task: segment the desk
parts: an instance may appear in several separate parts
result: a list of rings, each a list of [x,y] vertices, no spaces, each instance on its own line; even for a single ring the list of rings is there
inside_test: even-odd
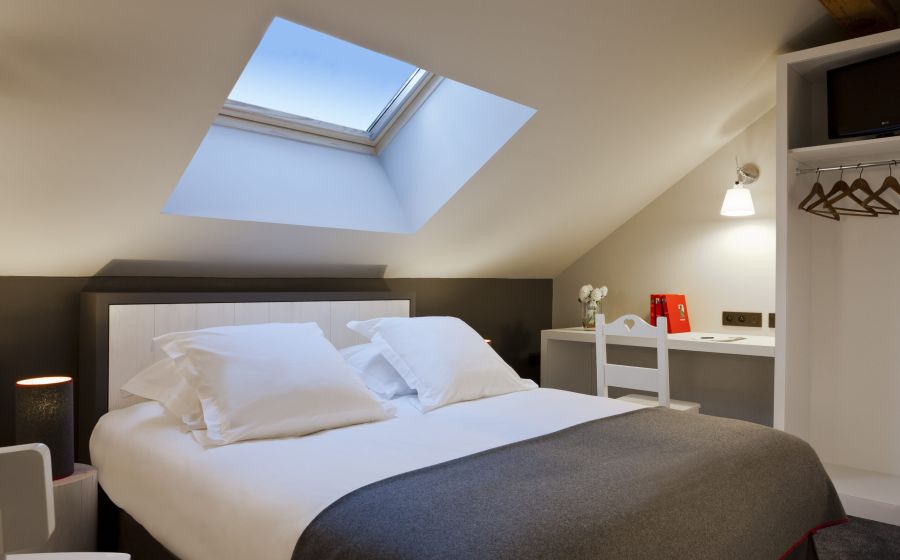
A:
[[[728,334],[747,338],[734,342],[715,342],[698,338],[722,334],[692,332],[669,335],[671,397],[677,399],[700,402],[702,413],[748,420],[768,425],[772,425],[775,337]],[[576,327],[543,330],[541,334],[541,386],[596,395],[595,332]],[[654,340],[609,336],[608,341],[609,362],[649,367],[655,367]],[[610,397],[621,396],[614,388],[610,388]]]
[[[774,358],[775,352],[775,338],[770,336],[754,336],[714,333],[689,332],[668,335],[670,350],[679,350],[766,357]],[[596,333],[592,330],[586,330],[581,327],[564,328],[543,330],[541,334],[541,342],[542,356],[546,355],[549,342],[557,340],[594,343],[596,339]],[[628,346],[654,347],[654,340],[632,337],[608,336],[608,344]],[[744,336],[744,340],[732,342],[717,342],[709,340],[701,340],[702,336]]]

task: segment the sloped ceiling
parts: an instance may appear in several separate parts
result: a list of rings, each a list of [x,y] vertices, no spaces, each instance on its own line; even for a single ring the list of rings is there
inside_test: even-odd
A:
[[[775,54],[828,39],[834,29],[817,0],[576,1],[466,0],[281,0],[156,0],[148,2],[113,0],[3,0],[0,34],[0,275],[88,275],[133,270],[167,273],[153,265],[247,275],[380,271],[391,277],[553,277],[773,105]],[[539,113],[428,223],[414,235],[371,233],[170,216],[160,212],[272,17],[276,14],[537,109]]]

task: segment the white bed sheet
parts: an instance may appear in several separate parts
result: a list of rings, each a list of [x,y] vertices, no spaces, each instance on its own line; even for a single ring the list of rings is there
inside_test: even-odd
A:
[[[388,477],[593,420],[641,408],[630,403],[551,389],[538,389],[450,405],[422,415],[406,396],[394,400],[398,417],[385,421],[327,431],[303,437],[243,442],[206,450],[155,402],[145,402],[107,413],[97,424],[90,443],[92,461],[99,470],[100,483],[113,502],[126,511],[181,560],[264,559],[289,560],[301,532],[327,506],[351,491]]]

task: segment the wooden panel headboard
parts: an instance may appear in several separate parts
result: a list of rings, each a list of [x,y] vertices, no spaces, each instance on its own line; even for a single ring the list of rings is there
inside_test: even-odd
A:
[[[120,391],[121,387],[139,371],[163,357],[152,343],[154,337],[171,332],[226,325],[272,322],[317,322],[327,337],[339,348],[363,342],[361,338],[345,327],[349,320],[362,320],[382,316],[415,316],[415,295],[384,292],[291,293],[287,292],[220,293],[199,292],[195,293],[83,293],[81,300],[81,344],[80,367],[76,385],[79,409],[77,415],[78,433],[77,458],[86,462],[88,455],[88,441],[96,421],[106,412],[129,404]]]

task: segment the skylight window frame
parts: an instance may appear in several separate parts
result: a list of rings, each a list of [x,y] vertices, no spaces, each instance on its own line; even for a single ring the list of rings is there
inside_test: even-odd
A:
[[[426,70],[417,68],[365,131],[233,100],[228,98],[219,113],[216,124],[339,147],[370,153],[377,153],[394,128],[400,126],[436,87],[441,78]]]

